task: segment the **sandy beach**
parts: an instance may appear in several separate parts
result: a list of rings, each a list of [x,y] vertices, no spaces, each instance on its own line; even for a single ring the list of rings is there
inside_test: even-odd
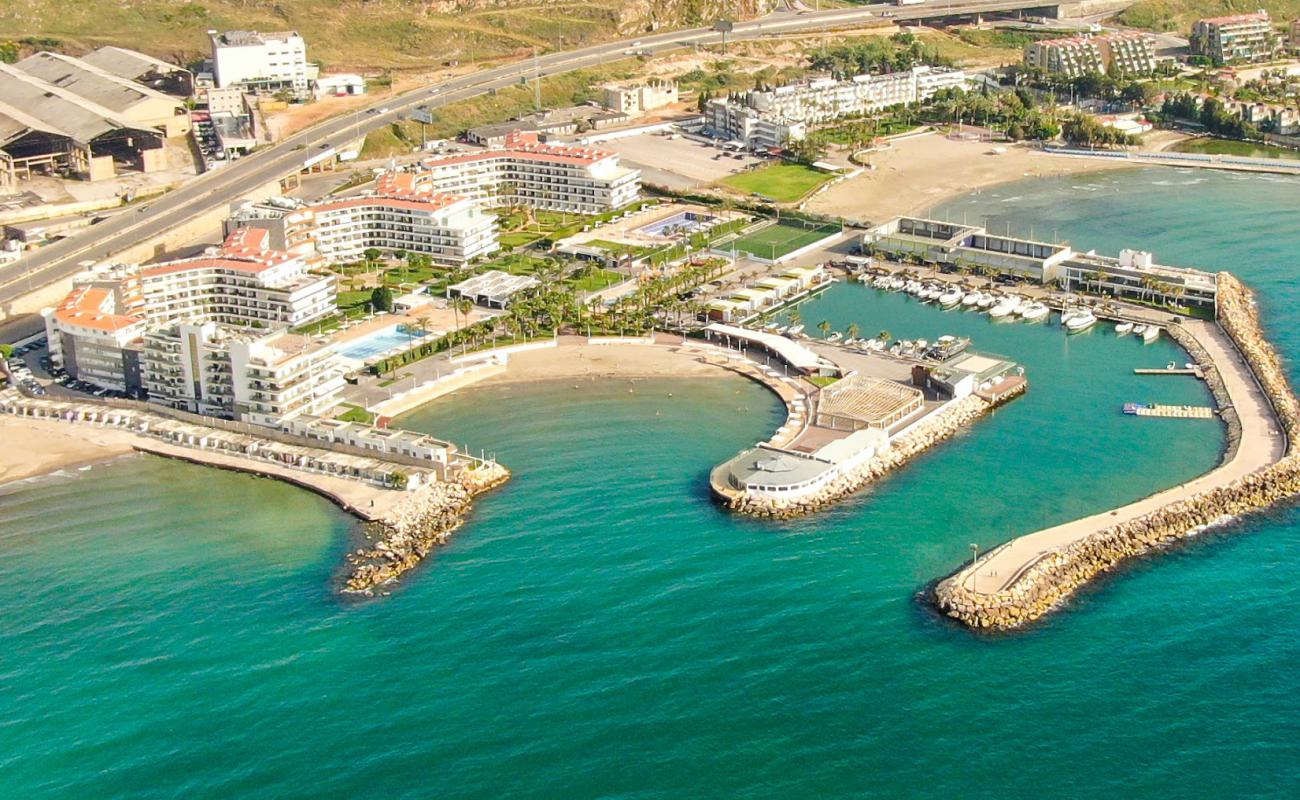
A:
[[[995,154],[990,143],[949,140],[938,133],[895,141],[892,148],[872,155],[870,160],[875,169],[834,186],[807,203],[810,211],[872,222],[881,222],[896,216],[922,214],[930,208],[952,198],[999,184],[1026,178],[1059,176],[1131,168],[1131,165],[1098,159],[1052,156],[1026,145],[1009,145],[1003,153]],[[1160,150],[1182,137],[1167,138],[1163,133],[1150,134],[1143,149]]]
[[[670,337],[674,345],[593,345],[561,342],[560,347],[515,353],[510,356],[506,371],[479,384],[519,383],[550,379],[607,378],[707,377],[728,373],[726,369],[699,361],[699,351],[682,350],[674,343],[680,340],[676,337]]]
[[[96,428],[85,424],[64,424],[5,415],[0,417],[0,484],[48,473],[60,469],[78,466],[105,460],[133,452],[134,435],[120,430]]]

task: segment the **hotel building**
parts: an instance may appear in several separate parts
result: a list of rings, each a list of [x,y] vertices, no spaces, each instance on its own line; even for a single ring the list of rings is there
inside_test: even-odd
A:
[[[1120,32],[1090,37],[1074,37],[1044,40],[1027,45],[1024,52],[1024,64],[1050,73],[1073,77],[1091,73],[1114,73],[1130,75],[1150,74],[1155,70],[1157,62],[1155,40],[1151,35],[1138,32]]]
[[[413,185],[428,191],[492,203],[525,205],[541,209],[584,214],[596,214],[619,208],[636,200],[639,194],[640,171],[620,166],[617,153],[593,148],[543,144],[535,134],[513,133],[503,146],[424,160],[413,178]]]
[[[1237,62],[1266,60],[1272,57],[1276,48],[1276,40],[1269,15],[1262,11],[1257,13],[1226,16],[1201,19],[1194,24],[1190,39],[1191,53],[1209,57],[1216,65]]]
[[[331,347],[283,330],[267,334],[205,322],[180,322],[152,330],[144,336],[140,354],[143,382],[151,402],[194,413],[239,419],[269,427],[302,415],[317,416],[332,408],[343,385],[344,365]]]
[[[846,80],[822,78],[785,85],[768,90],[750,90],[741,101],[724,99],[712,100],[706,105],[705,124],[715,135],[744,142],[751,146],[779,148],[806,135],[806,126],[874,112],[896,105],[907,105],[925,100],[944,88],[964,88],[969,81],[964,71],[937,67],[918,66],[906,71],[877,75],[859,75]]]
[[[235,209],[226,224],[227,232],[250,229],[267,231],[271,242],[289,252],[332,262],[358,260],[366,249],[427,254],[436,263],[458,266],[499,250],[494,215],[486,212],[473,199],[436,192],[430,180],[421,173],[391,172],[380,177],[373,193],[304,206],[282,198]]]
[[[73,377],[122,392],[148,391],[151,400],[168,406],[264,423],[276,415],[317,414],[331,405],[341,386],[341,363],[333,351],[277,330],[299,325],[334,312],[335,279],[309,274],[303,258],[267,248],[267,231],[246,228],[232,233],[221,247],[201,257],[141,267],[119,265],[74,277],[74,288],[58,307],[43,310],[51,357]]]
[[[864,233],[861,244],[863,252],[878,254],[884,257],[959,268],[984,269],[1025,278],[1041,284],[1057,284],[1068,290],[1100,292],[1133,299],[1176,303],[1212,311],[1216,308],[1217,284],[1214,274],[1196,269],[1157,265],[1149,252],[1122,249],[1118,258],[1073,251],[1068,244],[1049,243],[993,234],[980,227],[902,216]]]

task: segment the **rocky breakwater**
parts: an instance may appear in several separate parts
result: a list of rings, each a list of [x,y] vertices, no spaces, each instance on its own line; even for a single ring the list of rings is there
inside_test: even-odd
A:
[[[767,495],[743,494],[730,499],[725,503],[731,510],[748,515],[772,519],[790,518],[817,511],[849,495],[906,463],[931,447],[947,439],[996,406],[989,401],[974,394],[949,405],[892,442],[886,451],[856,467],[846,470],[820,489],[795,498],[780,498]]]
[[[474,497],[503,483],[509,478],[509,471],[497,464],[486,464],[465,471],[448,481],[429,484],[411,493],[380,519],[366,523],[361,532],[366,544],[348,554],[341,589],[342,593],[372,596],[376,588],[394,581],[421,562],[435,547],[446,543],[452,533],[463,524]]]
[[[1219,274],[1219,324],[1240,351],[1273,408],[1289,443],[1285,456],[1278,461],[1225,484],[1173,501],[1145,515],[1099,530],[1058,549],[1050,551],[1024,567],[996,592],[976,592],[971,588],[972,572],[964,569],[937,584],[932,599],[941,612],[973,628],[1000,630],[1016,629],[1040,618],[1098,575],[1115,569],[1128,559],[1171,545],[1206,527],[1256,511],[1300,493],[1300,456],[1296,444],[1300,436],[1300,404],[1292,391],[1275,350],[1262,332],[1253,295],[1234,275]],[[1221,384],[1210,386],[1221,404],[1226,402],[1226,393]],[[996,549],[983,560],[996,556]]]

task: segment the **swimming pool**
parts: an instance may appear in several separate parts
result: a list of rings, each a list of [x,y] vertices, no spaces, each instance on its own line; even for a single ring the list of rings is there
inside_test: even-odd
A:
[[[674,233],[690,233],[709,226],[716,220],[715,216],[687,211],[683,211],[666,218],[653,222],[638,229],[639,233],[656,236],[665,236]]]
[[[363,361],[391,350],[403,347],[431,334],[411,329],[401,324],[394,324],[338,346],[338,352],[346,358]]]

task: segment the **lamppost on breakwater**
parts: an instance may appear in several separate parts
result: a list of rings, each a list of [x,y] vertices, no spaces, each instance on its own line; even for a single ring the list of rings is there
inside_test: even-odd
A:
[[[978,578],[978,573],[977,564],[979,556],[979,547],[977,543],[970,543],[970,547],[972,551],[972,562],[971,566],[972,574],[972,590],[977,592]]]

